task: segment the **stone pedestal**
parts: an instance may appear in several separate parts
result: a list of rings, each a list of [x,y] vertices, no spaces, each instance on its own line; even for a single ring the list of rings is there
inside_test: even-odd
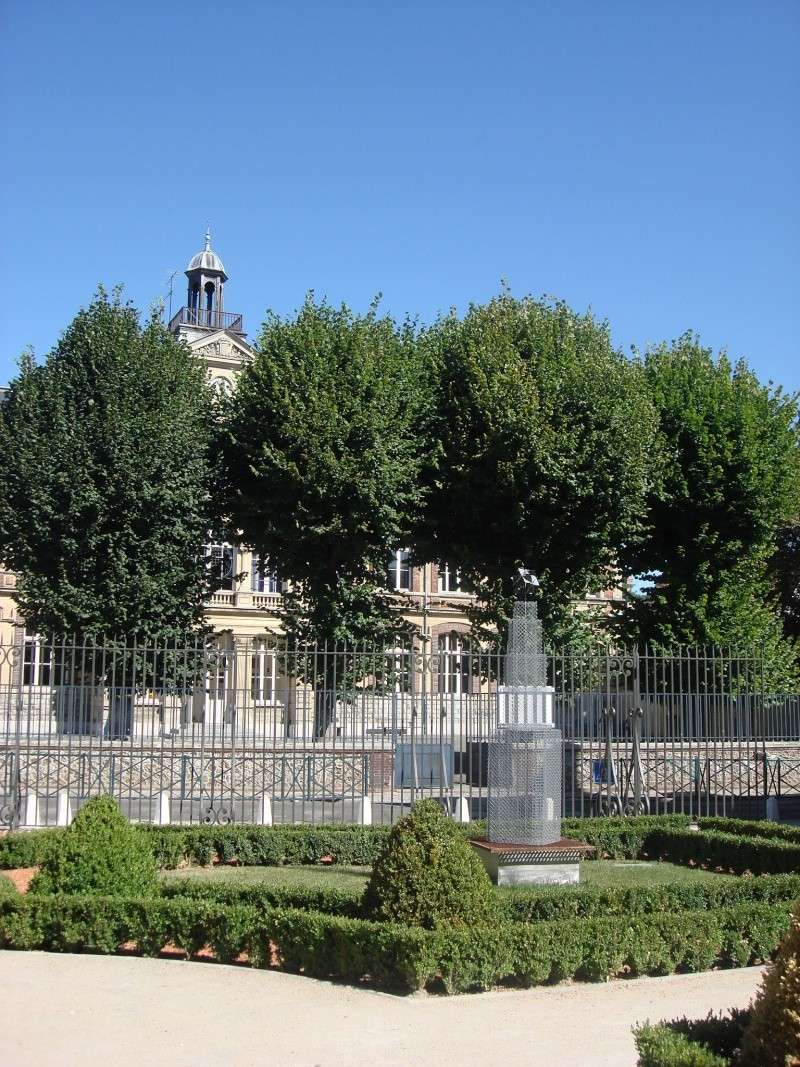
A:
[[[543,845],[496,843],[481,838],[470,842],[496,885],[549,884],[570,884],[579,882],[580,861],[595,851],[594,847],[571,839],[563,839]]]

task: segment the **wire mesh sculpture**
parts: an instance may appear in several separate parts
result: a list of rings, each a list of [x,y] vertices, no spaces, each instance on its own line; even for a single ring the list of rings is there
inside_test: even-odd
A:
[[[523,598],[516,601],[510,622],[505,685],[498,690],[498,725],[496,737],[489,745],[488,777],[487,836],[490,842],[535,845],[550,844],[560,839],[562,783],[562,736],[553,724],[553,691],[546,684],[546,661],[541,623],[536,602],[528,593],[539,584],[528,571],[521,571],[520,593]]]

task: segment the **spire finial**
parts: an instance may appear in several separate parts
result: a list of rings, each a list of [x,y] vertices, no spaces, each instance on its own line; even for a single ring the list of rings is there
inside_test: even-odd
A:
[[[211,250],[211,242],[210,221],[207,225],[205,236],[205,250],[207,251]]]

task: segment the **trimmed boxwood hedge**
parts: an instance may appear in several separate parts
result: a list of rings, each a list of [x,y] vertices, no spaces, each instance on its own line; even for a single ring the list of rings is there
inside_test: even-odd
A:
[[[638,1067],[729,1067],[733,1056],[740,1045],[749,1014],[747,1011],[735,1011],[728,1017],[709,1016],[706,1020],[693,1021],[681,1020],[671,1023],[638,1027],[634,1031],[636,1046],[639,1054]]]
[[[348,889],[320,886],[286,886],[263,884],[234,884],[205,880],[201,878],[181,878],[162,883],[161,894],[164,898],[185,900],[190,899],[211,901],[227,905],[242,904],[255,907],[263,911],[273,908],[293,908],[352,918],[363,918],[362,906],[363,890],[356,888]]]
[[[769,821],[745,820],[717,817],[701,817],[697,821],[701,830],[719,831],[743,836],[782,840],[791,843],[800,845],[800,827],[792,825],[776,823]]]
[[[605,889],[587,885],[552,887],[504,887],[496,891],[499,918],[504,921],[529,923],[584,918],[622,917],[633,914],[648,915],[681,911],[727,908],[747,903],[787,903],[800,898],[800,875],[776,875],[741,879],[699,880],[695,882]],[[357,889],[318,887],[220,884],[193,878],[175,880],[163,884],[162,895],[171,899],[196,899],[228,904],[246,904],[263,910],[273,907],[289,907],[354,918],[362,917],[362,893]]]
[[[160,867],[174,868],[183,863],[206,865],[215,862],[235,862],[245,865],[317,864],[324,856],[332,856],[334,862],[346,865],[373,865],[391,829],[387,826],[361,827],[347,824],[318,826],[286,824],[267,827],[254,825],[216,826],[138,826],[137,831],[146,834]],[[567,819],[562,820],[562,834],[596,846],[598,857],[634,858],[640,853],[653,829],[660,827],[687,827],[690,821],[687,815],[666,815],[629,818]],[[41,865],[66,831],[60,828],[10,834],[0,838],[0,869]],[[487,829],[483,821],[457,827],[466,837],[482,837]]]
[[[189,897],[141,899],[65,896],[26,896],[0,899],[0,948],[112,954],[133,941],[143,955],[157,955],[170,944],[193,956],[208,945],[221,962],[233,962],[244,952],[254,966],[269,966],[276,952],[280,968],[319,977],[369,982],[403,990],[443,987],[448,993],[485,989],[503,982],[528,985],[573,978],[595,981],[621,974],[644,975],[703,970],[715,965],[742,966],[765,959],[776,947],[789,922],[789,904],[743,904],[731,908],[606,918],[573,919],[533,924],[507,923],[486,927],[428,930],[288,908],[261,909],[247,904],[225,904]]]
[[[746,836],[711,830],[696,831],[670,828],[655,828],[647,835],[644,850],[648,857],[683,864],[693,863],[736,873],[769,874],[800,872],[800,845],[781,840]]]
[[[637,858],[643,849],[652,830],[658,828],[688,828],[692,820],[688,815],[680,814],[628,817],[562,818],[562,836],[579,840],[595,847],[597,851],[595,858],[626,859]]]

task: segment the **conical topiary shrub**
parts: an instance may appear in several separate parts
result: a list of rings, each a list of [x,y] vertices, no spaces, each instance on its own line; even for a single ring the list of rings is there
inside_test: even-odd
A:
[[[753,1005],[750,1024],[745,1031],[737,1067],[800,1067],[800,902],[794,908],[790,927],[764,977],[761,988]]]
[[[419,803],[393,827],[382,852],[375,864],[364,898],[364,912],[367,917],[381,921],[390,921],[429,928],[444,926],[485,924],[495,918],[495,897],[491,882],[482,864],[461,832],[444,814],[436,801],[427,800]]]
[[[34,893],[52,893],[136,896],[150,895],[158,890],[157,867],[152,850],[144,834],[136,830],[123,815],[118,805],[111,797],[101,796],[89,800],[79,811],[70,827],[31,884],[30,891]]]

